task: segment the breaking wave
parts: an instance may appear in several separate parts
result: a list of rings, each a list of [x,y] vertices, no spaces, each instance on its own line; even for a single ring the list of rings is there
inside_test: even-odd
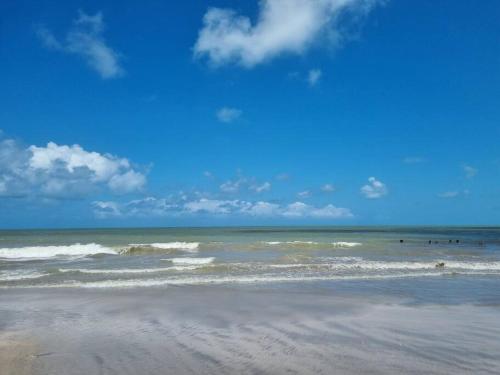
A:
[[[200,244],[199,242],[168,242],[166,243],[147,243],[129,244],[129,247],[122,250],[122,253],[127,254],[156,251],[161,250],[168,250],[166,251],[175,250],[190,252],[197,252]]]
[[[116,251],[110,248],[95,243],[83,244],[77,243],[72,245],[50,246],[37,246],[14,248],[0,248],[0,258],[9,259],[40,259],[51,258],[61,256],[79,256],[77,257],[100,254],[110,254],[117,255]]]
[[[195,265],[189,266],[175,266],[159,268],[146,268],[142,269],[140,268],[106,269],[83,269],[81,268],[77,269],[73,268],[69,268],[59,269],[58,271],[62,273],[74,272],[88,274],[137,274],[154,273],[158,273],[172,271],[185,271],[198,269],[200,267]]]
[[[204,265],[208,264],[213,263],[213,262],[215,258],[214,257],[200,258],[189,258],[185,257],[187,258],[179,258],[163,259],[163,260],[172,262],[175,265]]]
[[[16,271],[10,271],[0,272],[0,281],[14,281],[27,280],[40,278],[45,276],[48,274],[39,272],[27,270],[25,271],[20,270]]]

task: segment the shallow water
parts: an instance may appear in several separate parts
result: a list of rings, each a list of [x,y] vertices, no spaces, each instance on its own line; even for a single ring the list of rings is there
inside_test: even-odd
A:
[[[0,231],[0,288],[111,288],[156,287],[191,285],[250,284],[262,287],[273,287],[285,283],[292,283],[299,288],[307,285],[325,286],[335,282],[339,287],[366,288],[371,285],[387,293],[417,295],[418,299],[435,298],[433,283],[451,288],[446,294],[459,301],[462,290],[464,299],[469,299],[475,284],[489,286],[475,293],[478,302],[499,303],[500,267],[500,228],[392,227],[284,227],[254,228],[188,228]]]

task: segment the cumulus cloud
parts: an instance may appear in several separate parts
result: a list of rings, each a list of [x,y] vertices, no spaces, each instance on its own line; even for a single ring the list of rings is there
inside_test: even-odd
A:
[[[225,216],[230,215],[252,217],[277,217],[293,219],[302,218],[331,219],[352,218],[353,214],[349,209],[337,207],[331,204],[321,207],[317,207],[300,202],[296,202],[284,205],[263,201],[252,202],[243,200],[224,200],[203,198],[189,201],[172,203],[165,199],[149,197],[142,200],[136,200],[122,204],[114,202],[96,201],[93,205],[95,214],[98,218],[102,218],[122,216],[126,217],[137,216],[183,216],[202,215]]]
[[[308,72],[308,74],[307,81],[311,87],[316,85],[319,81],[322,75],[322,71],[319,69],[313,69]]]
[[[58,40],[50,30],[42,26],[37,29],[37,35],[41,41],[47,48],[79,56],[104,79],[115,78],[123,75],[124,71],[120,64],[120,54],[108,45],[102,35],[105,26],[101,11],[93,15],[88,15],[80,10],[78,18],[73,23],[63,40]]]
[[[377,199],[387,195],[388,191],[386,185],[382,182],[378,180],[374,177],[369,177],[368,180],[369,183],[361,188],[361,192],[366,198],[371,199]]]
[[[473,167],[468,165],[464,165],[463,167],[466,178],[470,179],[476,176],[478,172],[478,170],[477,169]]]
[[[216,116],[219,121],[225,123],[229,123],[233,122],[239,118],[241,116],[242,112],[241,110],[234,108],[227,107],[223,107],[216,112]]]
[[[0,140],[0,196],[28,196],[32,195],[56,198],[75,197],[84,196],[103,189],[113,193],[128,193],[142,189],[146,183],[145,175],[135,170],[127,159],[85,150],[80,145],[58,145],[50,141],[46,146],[33,146],[26,147],[11,139]]]
[[[314,43],[321,39],[329,41],[330,47],[339,47],[345,36],[346,22],[368,13],[378,0],[261,0],[259,4],[259,9],[256,22],[252,23],[249,17],[237,14],[233,9],[210,8],[203,17],[203,26],[199,32],[198,38],[194,46],[194,56],[199,57],[205,57],[215,66],[231,63],[236,63],[248,68],[272,59],[282,54],[302,54]]]

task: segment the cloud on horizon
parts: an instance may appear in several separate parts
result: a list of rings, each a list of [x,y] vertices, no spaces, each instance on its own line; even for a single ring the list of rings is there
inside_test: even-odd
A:
[[[253,24],[248,16],[240,15],[233,9],[209,8],[203,18],[203,26],[199,32],[198,38],[194,46],[194,56],[198,58],[206,57],[212,65],[217,66],[233,63],[249,68],[265,62],[283,54],[291,54],[300,55],[320,40],[325,40],[330,48],[339,48],[346,37],[345,20],[359,20],[360,15],[366,15],[380,1],[376,0],[261,0],[259,4],[257,20]]]
[[[280,204],[263,201],[230,200],[210,199],[204,198],[177,202],[162,198],[148,197],[144,199],[121,203],[110,201],[93,201],[94,214],[99,218],[103,219],[117,217],[166,216],[190,216],[197,215],[226,216],[231,215],[261,218],[265,217],[272,218],[280,218],[297,219],[304,218],[327,219],[338,219],[355,217],[348,208],[340,208],[330,204],[320,207],[316,207],[299,201],[288,204]]]
[[[46,48],[67,53],[76,55],[84,59],[89,66],[93,69],[104,79],[108,79],[120,77],[124,74],[124,70],[120,64],[121,55],[107,44],[102,35],[105,26],[101,11],[93,15],[89,15],[79,10],[79,15],[77,19],[73,21],[72,25],[63,40],[58,40],[50,30],[43,26],[39,26],[36,31],[37,35]]]

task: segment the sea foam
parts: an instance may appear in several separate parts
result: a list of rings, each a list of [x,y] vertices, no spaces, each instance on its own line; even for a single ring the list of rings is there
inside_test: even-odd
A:
[[[200,242],[168,242],[166,243],[149,243],[131,244],[128,246],[137,247],[148,247],[157,249],[168,250],[178,250],[191,251],[195,251],[199,248]]]
[[[83,244],[78,243],[70,245],[50,246],[37,246],[14,248],[0,248],[0,258],[11,259],[38,259],[51,258],[59,256],[83,256],[101,254],[110,254],[117,255],[116,251],[110,248],[95,243]]]
[[[208,257],[206,258],[179,258],[163,259],[169,261],[170,261],[175,265],[202,265],[209,264],[213,262],[215,258],[213,257]]]

